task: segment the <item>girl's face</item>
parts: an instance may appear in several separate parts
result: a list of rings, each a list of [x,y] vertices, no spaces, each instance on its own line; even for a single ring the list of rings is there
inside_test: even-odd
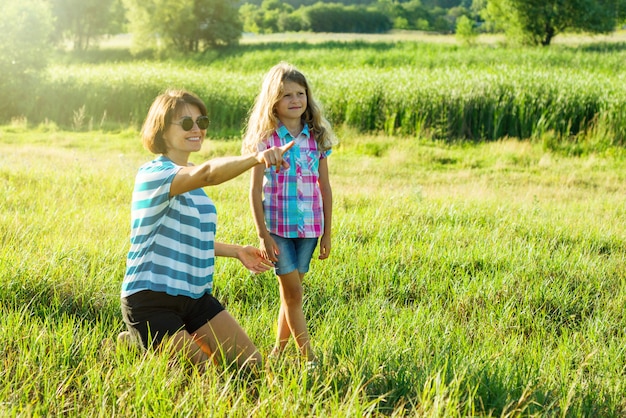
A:
[[[285,81],[283,84],[283,92],[282,96],[276,104],[275,107],[276,114],[280,120],[284,123],[289,120],[299,120],[306,110],[307,108],[307,96],[305,87],[295,82],[289,81]]]
[[[186,105],[173,119],[171,124],[165,131],[163,135],[167,148],[167,156],[179,165],[187,165],[189,154],[200,150],[206,134],[206,129],[201,129],[196,121],[202,116],[199,108],[194,105]],[[186,118],[191,118],[193,122],[193,126],[188,130],[184,130],[182,122]]]

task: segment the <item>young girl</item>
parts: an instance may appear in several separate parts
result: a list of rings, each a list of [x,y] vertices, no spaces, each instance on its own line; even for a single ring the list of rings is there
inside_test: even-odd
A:
[[[242,147],[244,153],[261,152],[272,147],[281,146],[295,140],[295,145],[283,155],[290,168],[269,168],[258,166],[253,168],[250,191],[250,203],[260,242],[260,249],[265,257],[274,263],[279,283],[281,304],[278,316],[277,338],[270,357],[277,357],[281,355],[291,335],[311,367],[317,361],[311,347],[303,310],[303,278],[308,271],[311,258],[319,239],[319,260],[328,258],[331,247],[332,193],[329,178],[327,158],[335,141],[335,136],[313,97],[305,76],[292,65],[282,62],[268,71],[250,115]]]

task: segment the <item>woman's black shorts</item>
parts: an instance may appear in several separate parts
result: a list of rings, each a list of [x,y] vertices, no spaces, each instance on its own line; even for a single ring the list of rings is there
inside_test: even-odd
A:
[[[121,299],[121,309],[124,321],[128,329],[135,337],[139,337],[144,348],[157,346],[165,336],[170,336],[183,329],[192,334],[226,308],[211,294],[206,294],[196,300],[186,296],[172,296],[165,293],[145,290]]]

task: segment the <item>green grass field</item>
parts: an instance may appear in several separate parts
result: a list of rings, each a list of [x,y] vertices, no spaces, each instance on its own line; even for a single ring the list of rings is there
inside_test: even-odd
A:
[[[203,377],[157,353],[140,353],[105,343],[123,328],[118,299],[128,246],[130,197],[136,168],[151,157],[141,147],[136,130],[71,132],[46,125],[31,128],[18,124],[0,126],[0,266],[0,416],[226,416],[239,417],[470,416],[622,416],[626,414],[625,291],[626,263],[626,151],[616,146],[575,157],[549,149],[543,141],[506,140],[472,144],[437,142],[425,139],[368,135],[340,129],[341,144],[329,160],[335,201],[333,249],[330,261],[314,260],[305,287],[305,305],[314,347],[322,359],[321,371],[312,377],[303,373],[292,345],[286,361],[263,372],[258,380],[249,380],[231,369],[213,368]],[[277,281],[269,273],[253,277],[233,260],[218,260],[215,292],[266,355],[273,343],[278,305]],[[257,244],[247,201],[247,174],[228,183],[207,190],[219,209],[218,239],[228,242]],[[209,140],[194,161],[239,152],[239,141]]]

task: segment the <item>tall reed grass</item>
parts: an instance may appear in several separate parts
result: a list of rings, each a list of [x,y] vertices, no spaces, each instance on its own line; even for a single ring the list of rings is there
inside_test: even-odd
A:
[[[548,49],[510,49],[488,46],[465,48],[451,45],[408,42],[388,43],[349,43],[330,42],[321,44],[281,43],[265,45],[243,45],[233,50],[209,53],[185,60],[82,63],[76,61],[52,66],[46,79],[38,86],[32,86],[36,97],[25,105],[24,116],[35,125],[47,120],[66,128],[82,129],[140,125],[152,98],[169,86],[192,89],[207,101],[216,136],[238,136],[260,85],[262,75],[279,60],[288,60],[299,66],[309,77],[332,122],[364,133],[383,132],[389,135],[425,136],[453,140],[461,139],[474,141],[493,140],[504,137],[539,138],[546,134],[569,141],[586,141],[592,138],[606,145],[623,144],[626,137],[625,102],[623,61],[626,55],[623,44],[572,46],[555,46]]]

